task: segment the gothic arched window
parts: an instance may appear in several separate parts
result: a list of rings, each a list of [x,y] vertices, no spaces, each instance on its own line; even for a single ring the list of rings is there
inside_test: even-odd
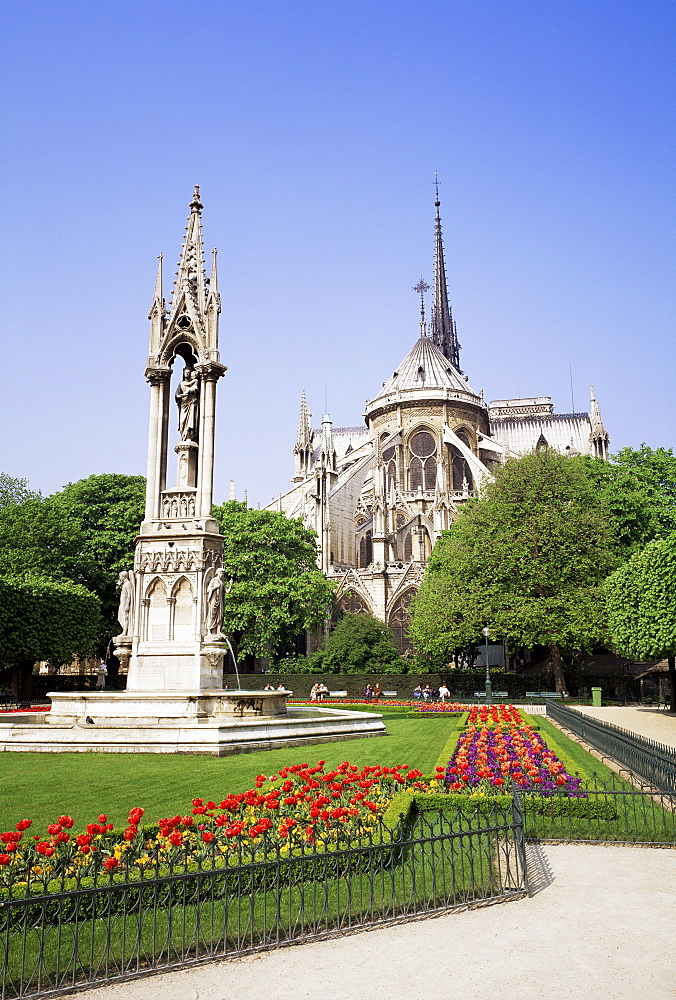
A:
[[[420,430],[414,433],[409,443],[410,456],[409,465],[409,487],[411,491],[434,490],[436,482],[436,443],[432,434],[426,430]]]
[[[392,485],[397,486],[397,468],[395,452],[395,447],[387,448],[383,453],[383,461],[385,465],[385,474],[387,488],[388,492]]]
[[[473,481],[471,471],[468,463],[457,447],[449,445],[451,476],[452,480],[451,487],[454,491],[459,492],[467,490],[473,490]]]
[[[367,531],[362,537],[359,544],[359,558],[358,562],[359,568],[366,568],[372,563],[372,535],[371,531]]]
[[[413,644],[408,634],[411,618],[409,607],[412,599],[415,595],[415,590],[410,589],[397,600],[392,610],[388,616],[388,623],[392,631],[400,653],[404,653],[413,649]]]
[[[348,590],[339,598],[339,606],[343,612],[360,613],[367,613],[369,609],[363,598],[353,590]]]

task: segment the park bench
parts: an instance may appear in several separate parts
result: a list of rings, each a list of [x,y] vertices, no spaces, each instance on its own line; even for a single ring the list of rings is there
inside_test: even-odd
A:
[[[347,691],[329,691],[329,698],[347,698]]]
[[[563,697],[561,692],[526,692],[525,697],[531,699],[536,699],[547,698],[554,699]]]
[[[389,697],[393,698],[397,697],[397,691],[382,691],[383,697]]]
[[[497,698],[508,698],[509,696],[508,692],[494,691],[496,692],[492,692],[492,697]],[[486,696],[485,691],[474,691],[474,698],[485,698]]]

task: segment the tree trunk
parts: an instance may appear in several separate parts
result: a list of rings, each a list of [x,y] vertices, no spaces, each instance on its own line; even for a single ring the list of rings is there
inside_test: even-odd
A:
[[[11,696],[14,701],[20,701],[21,681],[21,676],[20,665],[17,663],[13,663],[11,670]]]
[[[567,694],[567,690],[563,670],[561,652],[558,643],[552,643],[549,648],[554,675],[555,683],[555,690],[562,694]]]
[[[13,699],[17,701],[29,701],[31,698],[32,674],[34,664],[32,660],[21,660],[12,665],[12,670],[11,691]]]
[[[676,713],[676,656],[672,655],[667,657],[668,667],[668,671],[670,686],[670,711]]]

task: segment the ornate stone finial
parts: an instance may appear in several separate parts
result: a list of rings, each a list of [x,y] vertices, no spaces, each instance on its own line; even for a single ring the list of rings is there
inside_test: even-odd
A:
[[[420,332],[421,337],[426,337],[426,332],[425,313],[424,296],[425,292],[429,291],[430,287],[424,280],[422,276],[419,281],[415,286],[414,285],[412,290],[420,295],[421,305],[421,317],[420,321],[421,333]]]
[[[200,200],[200,190],[198,185],[195,185],[192,201],[190,203],[190,208],[193,213],[197,212],[198,213],[204,208]]]
[[[435,170],[435,207],[438,209],[440,206],[438,186],[438,175]]]

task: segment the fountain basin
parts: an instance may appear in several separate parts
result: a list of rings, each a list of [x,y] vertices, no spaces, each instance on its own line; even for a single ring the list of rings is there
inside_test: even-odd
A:
[[[286,708],[286,697],[291,692],[225,691],[191,693],[95,692],[52,693],[52,711],[39,714],[5,713],[0,724],[0,750],[34,752],[176,753],[221,756],[287,746],[300,746],[386,735],[385,725],[380,714],[332,708],[302,707]]]
[[[177,725],[187,721],[218,721],[249,717],[257,718],[287,715],[286,701],[291,691],[248,691],[224,689],[210,691],[178,692],[141,692],[137,691],[113,692],[54,692],[47,694],[52,703],[51,711],[46,714],[46,723],[50,725],[76,724],[90,718],[98,725]]]

